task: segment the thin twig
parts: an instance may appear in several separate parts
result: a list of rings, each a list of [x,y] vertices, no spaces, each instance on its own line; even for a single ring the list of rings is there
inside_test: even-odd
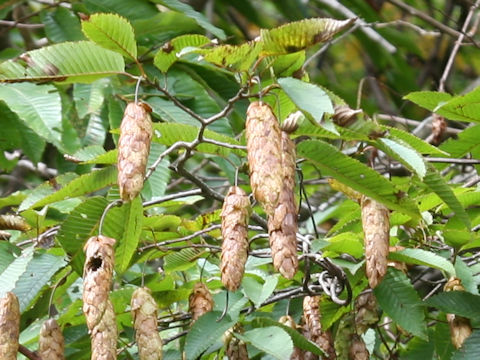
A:
[[[200,189],[195,189],[186,191],[180,192],[178,192],[174,194],[166,195],[160,198],[153,200],[148,201],[143,203],[143,207],[146,207],[162,203],[168,201],[185,197],[190,196],[198,195],[202,194],[202,190]]]
[[[0,21],[0,26],[7,26],[11,28],[16,27],[14,28],[25,29],[36,29],[43,28],[46,26],[43,24],[33,24],[19,23],[15,21],[1,20]]]
[[[426,157],[425,160],[429,162],[436,163],[449,163],[467,165],[480,164],[480,159],[467,159],[451,158],[431,157]]]
[[[20,344],[19,347],[18,351],[23,355],[29,359],[32,360],[42,360],[40,356],[35,352],[30,350],[23,345]]]
[[[475,10],[476,10],[480,3],[480,0],[477,0],[474,5],[472,5],[467,15],[464,23],[462,27],[462,33],[459,34],[454,46],[451,52],[443,73],[441,78],[439,84],[438,90],[441,92],[445,91],[445,84],[452,68],[454,60],[462,43],[464,38],[465,38],[467,29],[469,25]]]

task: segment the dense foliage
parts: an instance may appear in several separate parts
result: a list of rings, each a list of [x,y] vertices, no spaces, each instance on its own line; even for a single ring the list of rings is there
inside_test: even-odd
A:
[[[64,335],[67,359],[90,359],[90,342],[82,298],[85,256],[83,248],[88,239],[99,234],[115,239],[113,286],[109,295],[116,317],[118,359],[139,359],[131,312],[133,292],[146,285],[159,307],[158,320],[164,359],[209,359],[232,358],[223,341],[247,345],[249,359],[288,359],[298,349],[324,354],[313,337],[291,327],[291,321],[308,323],[320,312],[322,331],[330,335],[339,359],[355,358],[353,346],[365,344],[371,357],[381,359],[472,359],[480,357],[478,256],[480,220],[479,163],[480,137],[478,19],[478,1],[376,1],[346,0],[236,1],[120,0],[55,2],[33,1],[3,1],[0,7],[0,211],[0,297],[11,291],[20,299],[20,355],[35,359],[41,325],[50,317],[56,319]],[[299,212],[298,247],[299,269],[291,281],[273,270],[265,210],[250,196],[248,259],[239,289],[228,294],[221,281],[221,210],[224,197],[234,184],[251,194],[245,132],[246,111],[252,100],[269,104],[283,129],[289,129],[297,151],[295,190]],[[120,126],[127,104],[140,102],[152,110],[153,130],[143,190],[133,200],[122,202],[117,181],[117,161]],[[378,228],[389,226],[388,270],[373,280],[365,261],[383,255],[367,242],[369,217]],[[204,297],[202,306],[209,310],[211,292],[214,303],[212,311],[192,321],[188,299],[193,289]],[[459,326],[467,330],[468,339],[457,340]],[[366,203],[373,203],[375,215],[369,215]]]

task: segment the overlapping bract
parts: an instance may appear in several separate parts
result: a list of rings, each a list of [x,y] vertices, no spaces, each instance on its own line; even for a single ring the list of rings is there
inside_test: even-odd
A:
[[[144,104],[129,103],[125,110],[121,126],[121,132],[118,144],[118,183],[120,190],[120,196],[125,201],[133,200],[142,190],[150,148],[150,145],[153,131],[150,113],[151,111],[148,105]]]
[[[236,186],[231,186],[224,200],[221,216],[222,220],[222,234],[223,240],[222,244],[221,265],[221,270],[222,282],[229,291],[235,291],[240,285],[243,276],[245,264],[248,256],[248,220],[250,203],[247,195],[244,190]]]
[[[19,338],[20,316],[19,303],[16,295],[11,292],[7,292],[3,298],[0,298],[0,359],[5,360],[16,360],[19,346]]]
[[[193,290],[189,297],[189,310],[192,316],[192,323],[198,319],[202,315],[212,310],[214,304],[213,299],[208,288],[205,284],[201,282],[197,282],[194,286]]]
[[[114,309],[109,297],[112,280],[114,264],[114,252],[113,245],[116,243],[114,239],[101,235],[89,238],[84,247],[86,255],[83,278],[83,310],[91,338],[92,356],[92,360],[112,360],[116,359],[117,328]]]
[[[39,344],[39,348],[38,353],[42,360],[61,360],[65,359],[64,352],[64,338],[61,330],[56,320],[54,319],[49,319],[43,323],[40,331]]]
[[[162,341],[158,332],[157,315],[157,305],[151,294],[151,292],[148,288],[142,287],[144,288],[139,288],[132,294],[131,303],[131,310],[134,324],[135,336],[139,354],[139,358],[142,360],[162,360]]]
[[[336,355],[332,337],[330,332],[322,330],[321,317],[319,306],[320,296],[305,296],[303,302],[303,314],[305,323],[304,330],[304,336],[316,344],[328,355],[328,359],[332,360],[336,358]],[[306,353],[305,358],[312,358],[310,353]]]
[[[389,233],[390,229],[389,216],[389,210],[385,206],[370,198],[363,196],[361,200],[361,208],[362,222],[364,234],[364,239],[366,263],[366,274],[371,288],[375,288],[381,281],[385,275],[387,270],[387,259],[389,252]]]
[[[471,335],[472,331],[472,327],[469,319],[455,314],[445,314],[450,328],[451,340],[453,344],[457,349],[461,347],[467,338]],[[460,279],[455,277],[451,277],[447,283],[445,284],[444,291],[465,291]]]

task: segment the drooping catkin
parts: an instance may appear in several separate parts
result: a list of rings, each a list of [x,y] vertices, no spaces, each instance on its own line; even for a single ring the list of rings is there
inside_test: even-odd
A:
[[[117,326],[116,325],[115,313],[111,302],[109,296],[112,280],[114,264],[114,252],[113,245],[116,243],[114,239],[101,235],[89,238],[84,247],[86,255],[83,277],[83,311],[85,315],[88,329],[91,336],[92,356],[91,360],[112,360],[116,359]]]
[[[248,254],[248,220],[250,203],[247,195],[244,190],[236,186],[231,186],[224,200],[221,216],[222,236],[223,237],[221,259],[221,274],[222,282],[228,291],[233,291],[237,290],[241,283]]]
[[[332,337],[330,332],[322,330],[321,317],[319,306],[320,298],[319,296],[305,296],[303,302],[303,314],[305,323],[306,333],[311,341],[317,344],[327,355],[326,359],[332,360],[336,359],[336,355]]]
[[[0,230],[12,230],[27,231],[31,229],[31,226],[27,223],[23,217],[15,215],[0,215]]]
[[[389,216],[389,210],[385,206],[370,198],[363,196],[361,200],[361,207],[362,223],[364,234],[364,239],[366,263],[366,273],[371,289],[375,288],[381,281],[385,275],[387,270],[387,259],[389,252],[389,233],[390,229]]]
[[[269,240],[272,253],[273,265],[285,278],[292,279],[298,269],[298,263],[296,243],[296,234],[298,229],[297,220],[297,210],[294,193],[295,187],[296,156],[295,145],[286,132],[282,132],[281,144],[282,156],[282,175],[283,181],[278,203],[274,207],[273,213],[269,216],[268,221]]]
[[[261,102],[252,102],[247,111],[246,129],[247,151],[250,175],[250,184],[255,198],[262,206],[268,215],[273,214],[274,209],[279,199],[283,184],[283,180],[281,162],[281,132],[278,122],[269,105]]]
[[[5,360],[16,360],[19,346],[19,338],[20,316],[19,303],[15,294],[11,292],[7,292],[0,300],[0,359]]]
[[[61,360],[65,359],[64,352],[64,338],[61,330],[56,320],[54,319],[49,319],[43,323],[40,331],[39,344],[39,348],[38,353],[42,360]]]
[[[205,284],[201,282],[197,282],[194,286],[193,290],[189,297],[189,310],[192,315],[192,323],[198,319],[202,315],[212,310],[214,304],[212,296],[208,288]]]
[[[471,335],[472,331],[471,323],[469,319],[455,314],[446,314],[446,317],[449,324],[450,332],[451,336],[451,340],[453,344],[457,349],[461,347],[466,339]],[[451,277],[445,285],[444,291],[465,291],[460,279],[455,277]]]
[[[245,343],[237,338],[232,334],[232,330],[229,330],[225,340],[226,353],[228,360],[249,360],[248,354],[247,347]]]
[[[141,103],[129,103],[125,110],[121,125],[121,131],[118,144],[118,183],[120,190],[120,196],[125,202],[133,199],[139,194],[143,187],[143,183],[150,149],[150,145],[153,132],[150,113],[151,109],[147,104]]]
[[[133,292],[131,300],[131,309],[134,325],[135,333],[135,337],[138,349],[140,360],[162,360],[162,341],[158,332],[157,315],[157,305],[151,294],[150,289],[143,287],[136,290]]]
[[[370,355],[365,343],[361,337],[355,334],[352,337],[350,346],[349,351],[349,359],[352,360],[368,360],[370,359]]]
[[[373,292],[369,291],[361,294],[356,297],[355,302],[355,316],[354,320],[355,324],[355,329],[358,334],[363,334],[371,327],[379,321],[379,313],[378,304],[375,296]]]

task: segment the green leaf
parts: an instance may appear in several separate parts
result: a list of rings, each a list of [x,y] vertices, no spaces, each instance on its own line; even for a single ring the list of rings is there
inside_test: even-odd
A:
[[[480,309],[478,306],[480,299],[480,295],[475,295],[465,291],[452,291],[448,292],[442,292],[424,301],[426,305],[435,307],[444,312],[458,315],[472,319],[480,320]]]
[[[362,257],[364,252],[363,247],[363,240],[358,234],[351,232],[345,232],[329,238],[325,239],[329,243],[323,248],[324,252],[326,250],[335,252],[339,254],[346,253],[358,258]]]
[[[43,286],[47,284],[56,272],[67,264],[63,256],[56,256],[46,253],[41,254],[35,254],[25,270],[18,280],[13,291],[18,296],[20,307],[20,312],[25,312],[32,301],[37,295]]]
[[[188,48],[199,48],[211,42],[206,36],[195,34],[190,34],[177,37],[171,40],[162,46],[155,56],[154,61],[154,65],[163,72],[167,72],[170,67],[180,58],[180,53],[183,49]]]
[[[277,79],[278,83],[293,102],[302,110],[311,116],[321,126],[324,113],[333,113],[333,105],[328,95],[320,88],[313,84],[307,83],[291,77]],[[330,127],[325,129],[336,134],[337,132],[334,127]]]
[[[411,171],[417,174],[417,175],[421,180],[426,174],[426,165],[421,155],[409,146],[401,143],[401,141],[384,138],[379,138],[376,142],[379,148],[389,155],[396,159],[402,163]]]
[[[405,197],[399,196],[400,192],[393,184],[376,172],[362,163],[342,153],[338,149],[331,145],[319,140],[308,140],[300,143],[297,147],[298,155],[306,158],[312,161],[319,169],[332,176],[340,182],[363,194],[376,200],[384,204],[391,209],[397,210],[414,218],[419,218],[419,213],[416,204],[411,200]]]
[[[202,51],[205,60],[213,64],[224,67],[230,70],[239,71],[248,71],[254,62],[256,61],[261,49],[261,44],[258,42],[248,42],[240,45],[221,45],[208,50]]]
[[[454,158],[460,158],[471,152],[479,151],[478,150],[480,147],[480,125],[474,125],[464,130],[458,134],[456,139],[454,138],[450,138],[440,145],[440,149],[444,151]]]
[[[268,30],[264,29],[261,30],[261,40],[263,44],[262,52],[266,55],[276,55],[296,52],[307,48],[320,42],[325,42],[329,40],[338,32],[349,27],[354,23],[355,19],[337,20],[326,18],[312,18],[286,24],[276,28]]]
[[[236,337],[254,346],[260,350],[278,360],[289,360],[293,350],[293,344],[292,340],[286,331],[279,327],[275,326],[258,328],[248,331],[243,334],[235,334]]]
[[[449,155],[448,151],[443,151],[421,139],[416,136],[397,128],[381,125],[381,129],[387,132],[386,137],[393,140],[400,140],[410,145],[414,149],[421,154],[428,154]]]
[[[125,227],[123,231],[123,235],[116,245],[115,258],[115,266],[117,273],[122,274],[127,269],[131,259],[136,250],[139,241],[142,228],[143,210],[141,199],[138,195],[135,199],[128,203],[123,205],[125,208]]]
[[[36,82],[53,81],[70,83],[75,82],[83,82],[88,83],[106,76],[123,73],[125,66],[123,58],[120,54],[103,48],[91,42],[85,41],[78,42],[67,42],[41,48],[41,49],[30,51],[22,55],[20,59],[15,59],[9,60],[0,64],[0,83],[25,82],[25,81]]]
[[[170,177],[171,172],[169,168],[170,163],[167,158],[164,158],[158,165],[155,170],[145,183],[141,193],[145,200],[152,200],[156,198],[163,196],[166,190]],[[163,145],[153,142],[151,145],[147,165],[147,169],[154,164],[154,163],[165,149]]]
[[[45,34],[49,40],[55,43],[70,41],[77,41],[85,39],[81,31],[81,26],[78,17],[66,8],[61,6],[56,8],[53,12],[45,11],[40,13],[41,20],[45,27]]]
[[[282,329],[288,333],[292,340],[294,345],[299,348],[306,350],[313,353],[317,355],[324,355],[324,351],[314,343],[308,340],[295,329],[275,321],[270,318],[260,316],[253,319],[252,323],[253,323],[255,327],[263,327],[276,326]]]
[[[186,248],[179,251],[169,254],[165,258],[165,262],[164,269],[167,274],[176,271],[182,271],[187,269],[195,265],[195,260],[199,258],[206,251],[196,248]]]
[[[87,194],[94,192],[108,186],[115,184],[117,180],[117,168],[111,166],[102,169],[93,171],[76,178],[61,189],[45,197],[34,203],[27,208],[21,207],[20,212],[29,208],[37,208],[54,202]]]
[[[480,359],[480,330],[474,330],[471,335],[467,338],[461,348],[452,354],[451,360],[465,360]]]
[[[105,141],[108,128],[108,125],[102,117],[98,114],[90,114],[88,118],[88,122],[84,137],[82,141],[83,145],[103,145]]]
[[[6,292],[12,291],[15,287],[16,283],[25,272],[30,262],[33,258],[34,252],[34,247],[30,247],[24,250],[23,250],[21,255],[17,257],[14,261],[9,264],[6,268],[0,275],[0,297],[4,297]]]
[[[0,276],[6,268],[20,255],[20,251],[19,248],[8,242],[4,241],[0,242]]]
[[[4,101],[13,112],[31,129],[37,134],[49,142],[55,145],[61,152],[66,152],[65,148],[62,143],[62,129],[61,106],[60,97],[55,87],[50,85],[44,85],[40,86],[27,83],[20,84],[0,85],[0,99]]]
[[[128,20],[116,14],[93,14],[86,20],[82,21],[82,29],[85,35],[92,41],[107,49],[112,50],[121,54],[125,57],[135,60],[137,56],[137,47],[135,39],[134,31]]]
[[[193,19],[204,29],[212,34],[221,40],[226,40],[226,35],[223,30],[212,25],[204,15],[194,10],[189,4],[183,3],[178,0],[153,0],[154,4],[155,3],[161,4],[173,10],[180,12]]]
[[[101,79],[89,84],[74,84],[73,93],[73,97],[78,116],[82,119],[90,114],[99,114],[105,98],[105,91],[109,83],[109,79]]]
[[[403,250],[392,252],[391,251],[389,255],[389,259],[396,261],[403,262],[410,264],[414,264],[423,265],[438,269],[447,272],[449,276],[456,276],[456,272],[454,267],[451,262],[440,256],[432,252],[420,249],[407,248]]]
[[[263,302],[273,293],[278,282],[278,276],[267,276],[263,284],[259,282],[253,277],[244,277],[242,281],[242,286],[245,293],[248,298],[254,303],[256,307],[260,307]]]
[[[221,317],[221,312],[208,312],[199,318],[194,324],[187,334],[185,341],[185,348],[186,360],[196,360],[213,344],[220,339],[225,332],[235,324],[235,321],[232,321],[228,315],[224,317],[220,322],[216,320]]]
[[[84,0],[83,3],[91,13],[97,12],[110,13],[116,13],[128,19],[147,19],[159,13],[158,10],[149,0],[135,0],[134,4],[129,0],[104,0],[100,1],[96,0]]]
[[[194,126],[184,124],[164,123],[154,123],[154,128],[155,134],[153,141],[158,142],[166,146],[170,146],[179,141],[191,142],[197,137],[199,128]],[[203,143],[196,147],[197,151],[226,157],[232,152],[243,156],[246,151],[238,149],[233,149],[213,144]],[[204,138],[213,140],[228,144],[236,145],[240,145],[239,142],[232,138],[207,129],[204,133]]]
[[[399,325],[407,331],[423,339],[427,339],[427,329],[425,319],[424,307],[422,305],[420,298],[407,277],[404,273],[396,269],[389,267],[386,276],[374,290],[375,295],[381,308]]]
[[[436,171],[431,165],[428,170],[427,174],[424,179],[424,183],[443,200],[463,223],[468,229],[472,228],[471,227],[470,220],[464,208],[456,197],[454,193],[443,177]]]

